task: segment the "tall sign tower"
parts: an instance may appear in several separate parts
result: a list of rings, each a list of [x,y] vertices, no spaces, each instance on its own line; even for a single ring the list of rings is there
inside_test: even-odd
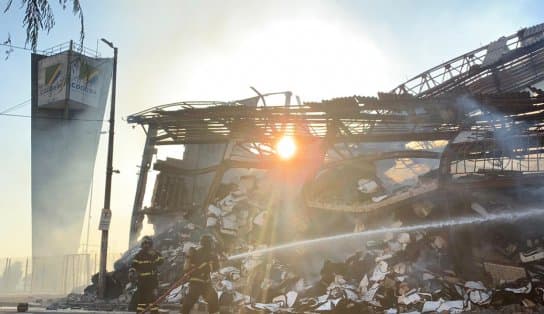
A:
[[[77,253],[90,188],[111,78],[113,62],[111,58],[100,58],[86,50],[75,47],[72,42],[44,55],[32,54],[32,104],[31,135],[32,227],[32,253],[34,257],[63,255]]]

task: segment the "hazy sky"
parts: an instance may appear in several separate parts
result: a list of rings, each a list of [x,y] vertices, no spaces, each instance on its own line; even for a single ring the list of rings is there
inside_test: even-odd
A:
[[[544,22],[544,2],[540,1],[238,1],[131,1],[82,0],[85,18],[86,46],[96,49],[97,39],[104,37],[114,42],[119,48],[117,115],[114,167],[122,172],[114,176],[112,203],[113,217],[110,250],[119,252],[125,249],[128,241],[128,228],[144,137],[141,128],[133,128],[122,120],[127,115],[156,105],[183,100],[228,100],[252,96],[251,85],[263,92],[291,90],[307,101],[356,94],[373,96],[379,91],[389,91],[404,80],[442,62],[527,26]],[[0,158],[0,238],[0,256],[22,256],[30,254],[30,119],[0,116],[2,154]],[[16,49],[7,60],[0,59],[0,111],[30,98],[30,53]],[[63,11],[51,0],[56,10],[56,26],[50,33],[41,35],[38,49],[45,49],[60,43],[79,38],[79,21],[69,10]],[[91,245],[98,245],[97,218],[102,205],[107,138],[102,136],[95,170],[91,227]],[[20,0],[14,0],[13,9],[5,14],[0,13],[0,42],[10,33],[14,45],[24,45],[23,10],[19,9]],[[112,51],[101,42],[98,47],[103,56],[109,56]],[[30,104],[10,113],[30,114]],[[8,0],[0,0],[2,11]]]

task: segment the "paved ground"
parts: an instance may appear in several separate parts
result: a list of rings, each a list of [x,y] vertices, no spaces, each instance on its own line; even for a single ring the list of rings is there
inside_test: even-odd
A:
[[[28,313],[41,313],[54,314],[58,313],[71,314],[124,314],[135,313],[133,312],[111,311],[96,311],[74,310],[57,310],[49,311],[42,307],[30,307]],[[0,313],[17,313],[16,306],[0,306]],[[169,314],[179,313],[179,310],[171,310],[161,309],[160,313]],[[208,312],[201,312],[193,311],[192,314],[203,314]]]
[[[95,311],[73,310],[59,310],[49,311],[44,309],[46,308],[36,307],[30,307],[28,312],[26,313],[47,313],[51,314],[55,313],[59,313],[82,314],[103,314],[107,313],[112,314],[126,314],[131,312],[116,312],[112,311],[108,312],[100,311]],[[0,313],[17,313],[16,307],[0,307]]]

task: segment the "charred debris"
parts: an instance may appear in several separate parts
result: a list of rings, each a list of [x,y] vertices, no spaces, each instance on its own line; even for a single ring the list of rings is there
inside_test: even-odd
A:
[[[184,157],[153,161],[153,169],[158,171],[151,204],[137,213],[146,216],[156,229],[155,242],[166,260],[159,273],[163,292],[181,276],[184,257],[190,247],[197,245],[199,236],[206,233],[214,235],[217,250],[226,257],[293,241],[379,228],[408,226],[467,217],[476,217],[541,208],[542,197],[543,139],[539,128],[544,97],[534,92],[483,95],[461,92],[441,97],[420,98],[380,93],[380,98],[352,97],[293,106],[248,106],[245,101],[204,106],[176,104],[177,110],[156,109],[131,117],[131,121],[147,125],[153,142],[182,140],[187,142],[209,140],[206,144],[185,144]],[[224,312],[369,312],[386,311],[390,313],[531,309],[535,310],[544,304],[544,241],[541,215],[529,219],[408,232],[391,232],[378,236],[303,246],[223,261],[222,269],[212,277]],[[138,249],[137,242],[116,264],[108,279],[109,306],[123,308],[128,301],[133,285],[128,279],[129,262]],[[273,145],[279,134],[296,137],[299,150],[292,160],[278,160]],[[74,295],[52,307],[82,304],[90,308],[98,307],[95,294],[97,275],[83,295]],[[167,296],[166,306],[177,307],[185,290],[181,285]],[[241,127],[254,136],[251,140],[237,141],[236,130]],[[214,131],[209,125],[222,124],[225,131]],[[230,138],[227,143],[217,142],[220,137]]]
[[[144,216],[155,227],[154,241],[166,260],[159,271],[162,293],[182,276],[182,265],[189,248],[196,245],[201,234],[213,234],[218,252],[225,256],[221,270],[212,276],[214,287],[219,292],[222,311],[250,313],[374,313],[491,312],[542,311],[544,300],[544,245],[543,216],[430,229],[420,228],[404,233],[402,227],[530,211],[542,209],[544,94],[536,84],[542,81],[544,70],[544,25],[534,25],[434,67],[397,86],[391,93],[379,93],[377,97],[354,96],[314,102],[303,102],[290,92],[270,93],[231,102],[204,101],[174,103],[151,108],[128,117],[128,122],[143,127],[147,137],[142,156],[130,230],[131,248],[116,264],[108,279],[108,302],[96,302],[96,276],[83,295],[72,295],[52,307],[72,306],[124,308],[135,285],[129,281],[128,271],[131,259],[137,251]],[[379,229],[392,228],[378,235],[303,245],[261,254],[237,255],[302,240]],[[285,136],[295,139],[298,152],[290,159],[282,159],[274,145]],[[184,153],[161,160],[155,158],[158,149],[182,144]],[[176,307],[186,290],[182,285],[171,292],[162,307]],[[144,194],[152,188],[152,203],[144,205]],[[150,173],[156,174],[154,186],[147,189]]]

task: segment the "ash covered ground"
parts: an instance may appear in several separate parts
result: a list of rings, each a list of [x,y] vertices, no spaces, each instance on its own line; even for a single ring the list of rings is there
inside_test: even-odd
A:
[[[160,268],[160,292],[164,293],[183,275],[182,266],[188,250],[197,245],[201,234],[213,234],[216,252],[223,256],[220,271],[212,274],[213,285],[218,293],[222,312],[263,313],[377,313],[490,312],[541,311],[544,303],[544,239],[541,227],[544,220],[538,209],[539,188],[506,192],[472,193],[463,198],[449,198],[449,204],[444,204],[442,198],[423,198],[394,210],[361,216],[342,212],[315,211],[310,213],[285,211],[289,206],[283,201],[271,201],[270,188],[266,178],[256,176],[251,184],[245,182],[223,185],[205,215],[197,215],[178,221],[154,236],[155,246],[167,260]],[[139,249],[136,245],[115,263],[115,270],[108,274],[107,303],[112,309],[125,309],[136,287],[127,279],[131,260]],[[429,172],[410,186],[399,187],[391,193],[372,180],[366,179],[353,180],[349,195],[357,201],[381,202],[392,196],[429,183]],[[73,294],[51,305],[50,309],[72,307],[79,304],[88,309],[96,309],[105,304],[96,301],[97,274],[83,294]],[[244,256],[243,253],[269,249],[276,245],[346,233],[377,230],[382,231],[369,235],[322,241]],[[177,308],[186,290],[186,285],[180,285],[168,294],[162,307]],[[405,228],[432,223],[463,220],[467,223],[436,228]],[[531,213],[512,219],[485,221],[485,217],[527,212]],[[519,204],[519,193],[523,193],[532,201]],[[330,176],[346,177],[341,173],[329,173],[328,181],[335,182]],[[201,301],[198,308],[205,309],[205,302]],[[448,209],[456,208],[454,216]],[[479,223],[468,223],[472,219]]]

